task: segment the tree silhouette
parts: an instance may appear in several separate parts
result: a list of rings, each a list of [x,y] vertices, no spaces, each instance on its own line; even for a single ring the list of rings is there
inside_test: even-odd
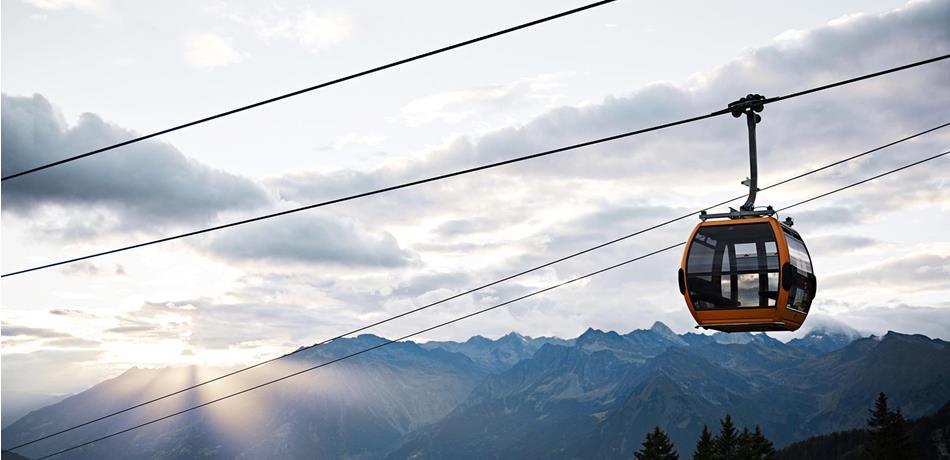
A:
[[[703,430],[697,443],[693,455],[693,460],[716,460],[716,455],[713,439],[706,425],[704,425]]]
[[[750,432],[748,428],[744,428],[738,438],[739,444],[736,459],[741,460],[772,460],[776,458],[776,452],[773,445],[762,433],[760,427],[756,424],[755,430]]]
[[[731,415],[727,414],[724,419],[720,419],[720,432],[714,439],[705,425],[697,443],[693,455],[693,460],[774,460],[778,457],[771,441],[766,438],[757,424],[753,432],[745,427],[739,432],[732,420]]]
[[[881,392],[875,402],[874,407],[870,412],[870,416],[868,420],[869,443],[868,454],[874,460],[908,459],[914,457],[913,447],[906,429],[906,422],[899,409],[893,412],[889,409],[886,395]]]
[[[678,460],[678,455],[675,450],[673,445],[666,433],[656,426],[654,430],[646,435],[646,438],[640,450],[634,453],[635,460]]]
[[[764,436],[759,425],[756,425],[752,437],[752,444],[753,446],[752,451],[755,459],[771,460],[776,458],[776,451],[772,442]]]
[[[730,415],[727,414],[725,418],[720,421],[720,431],[713,442],[716,458],[721,459],[733,459],[737,456],[739,444],[738,434]]]
[[[746,426],[744,427],[738,437],[738,446],[736,452],[736,460],[740,459],[744,460],[752,458],[752,448],[751,433]]]

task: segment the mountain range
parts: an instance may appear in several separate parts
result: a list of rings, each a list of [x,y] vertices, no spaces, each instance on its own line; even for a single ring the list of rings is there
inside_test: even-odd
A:
[[[728,412],[740,427],[758,425],[778,447],[822,433],[862,427],[874,397],[883,390],[908,418],[934,413],[950,399],[950,342],[893,332],[880,337],[863,337],[848,328],[816,328],[804,337],[784,343],[764,334],[677,334],[658,321],[652,328],[623,334],[590,329],[575,339],[533,338],[512,333],[495,340],[477,336],[463,342],[401,342],[69,452],[60,458],[93,459],[133,458],[630,458],[647,431],[658,425],[668,433],[684,459],[688,457],[704,424],[713,429]],[[132,369],[93,388],[27,414],[1,431],[4,449],[217,375],[200,368],[160,369]],[[17,450],[28,457],[37,457],[294,372],[385,342],[380,336],[364,335],[301,351],[286,359]]]

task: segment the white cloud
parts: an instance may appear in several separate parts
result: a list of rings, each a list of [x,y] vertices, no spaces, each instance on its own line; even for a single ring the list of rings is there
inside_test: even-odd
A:
[[[888,331],[892,331],[910,334],[921,334],[934,338],[950,338],[950,308],[942,307],[927,307],[901,304],[893,307],[872,307],[848,311],[835,316],[835,318],[857,329],[879,335],[883,335]]]
[[[551,91],[564,86],[563,80],[572,74],[545,74],[527,78],[522,78],[511,83],[486,86],[477,88],[449,91],[433,94],[411,101],[401,109],[402,118],[410,125],[417,125],[434,121],[454,123],[467,119],[473,115],[509,111],[519,105],[531,103],[547,108],[559,99],[559,95]]]
[[[378,147],[384,143],[387,139],[385,135],[374,133],[348,133],[338,138],[332,143],[322,149],[337,151],[345,150],[352,147]]]
[[[271,198],[263,187],[246,178],[214,169],[188,158],[171,145],[159,142],[143,142],[125,148],[122,155],[103,155],[94,162],[76,162],[69,168],[57,168],[38,174],[23,177],[15,183],[4,185],[2,200],[4,217],[21,216],[45,235],[83,239],[111,230],[156,229],[161,222],[176,223],[186,219],[190,226],[223,212],[243,212],[270,204]],[[4,175],[63,157],[63,153],[94,148],[128,139],[133,135],[127,130],[111,124],[92,114],[83,114],[76,125],[68,126],[50,102],[38,94],[30,98],[4,95],[2,99],[2,169]]]
[[[26,0],[26,2],[38,8],[45,10],[56,10],[75,9],[93,12],[100,12],[104,10],[106,2],[102,0]]]
[[[230,38],[209,32],[203,32],[187,35],[184,40],[185,55],[188,63],[197,68],[210,68],[223,66],[240,62],[244,59],[245,55],[234,48]]]
[[[348,14],[338,11],[317,12],[312,10],[306,10],[295,25],[295,34],[297,39],[301,44],[318,49],[329,47],[337,44],[351,37],[353,33],[353,21]]]
[[[901,292],[917,292],[930,290],[941,291],[950,290],[950,255],[940,254],[942,248],[934,247],[928,252],[905,254],[883,261],[842,273],[826,277],[822,283],[824,288],[831,290],[838,289],[853,289],[866,293],[878,289],[891,296]]]
[[[273,4],[268,8],[251,11],[228,11],[227,15],[231,20],[248,27],[261,39],[267,41],[278,39],[293,41],[313,50],[322,50],[336,45],[354,37],[355,23],[351,14],[343,10],[335,9],[320,10],[309,8],[300,10],[295,6]]]

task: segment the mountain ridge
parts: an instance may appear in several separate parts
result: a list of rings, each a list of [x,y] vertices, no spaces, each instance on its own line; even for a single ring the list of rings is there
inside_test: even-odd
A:
[[[123,459],[186,456],[247,458],[313,456],[368,458],[600,457],[626,459],[642,439],[643,431],[659,423],[679,447],[689,448],[704,424],[712,426],[728,411],[741,425],[761,424],[766,434],[780,446],[819,433],[853,427],[863,423],[870,398],[882,389],[911,416],[932,412],[950,397],[950,343],[918,335],[890,333],[880,337],[862,337],[842,345],[846,332],[816,328],[797,341],[782,342],[765,334],[676,334],[660,321],[649,328],[622,334],[590,328],[574,339],[507,334],[497,339],[474,336],[463,342],[398,342],[250,395],[184,415],[163,427],[159,424],[76,451],[69,458],[116,458],[110,452],[124,452]],[[2,431],[4,448],[55,430],[67,423],[86,420],[145,399],[146,395],[206,379],[200,369],[132,369],[59,403],[31,412]],[[256,369],[220,389],[182,395],[139,413],[116,417],[101,427],[89,427],[19,452],[36,456],[200,401],[386,342],[386,338],[365,334],[297,352],[266,370]],[[231,426],[237,413],[255,414],[243,429]],[[910,379],[889,378],[923,366],[930,370]],[[253,432],[273,433],[266,439],[254,439]]]

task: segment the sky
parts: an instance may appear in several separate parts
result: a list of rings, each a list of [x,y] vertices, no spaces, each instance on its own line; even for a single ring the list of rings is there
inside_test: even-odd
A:
[[[10,271],[601,137],[718,109],[749,92],[775,96],[949,52],[950,2],[851,1],[829,2],[636,2],[624,0],[519,32],[4,183],[2,189],[2,269]],[[3,393],[72,393],[133,366],[251,364],[741,194],[748,167],[745,123],[727,116],[457,178],[199,236],[8,278],[1,281]],[[578,6],[568,1],[390,2],[123,2],[103,0],[13,0],[2,4],[2,167],[4,175]],[[811,252],[820,282],[811,317],[799,335],[816,324],[845,324],[871,335],[893,330],[950,339],[950,160],[944,158],[789,211]],[[950,121],[950,63],[944,62],[768,106],[758,127],[760,183],[767,184]],[[662,321],[680,333],[694,328],[674,279],[682,252],[675,250],[424,335],[419,340],[463,340],[473,335],[577,336],[589,327],[624,332]],[[689,219],[374,329],[374,335],[396,337],[683,240],[697,221]],[[757,204],[786,205],[948,149],[949,128],[760,194]]]

